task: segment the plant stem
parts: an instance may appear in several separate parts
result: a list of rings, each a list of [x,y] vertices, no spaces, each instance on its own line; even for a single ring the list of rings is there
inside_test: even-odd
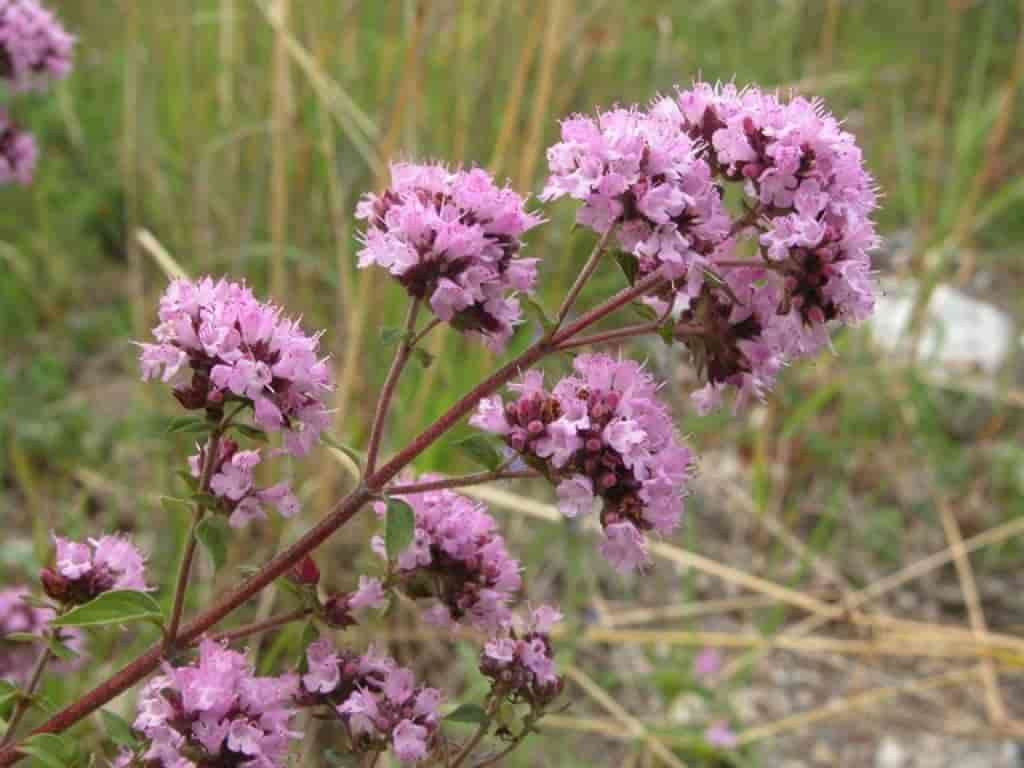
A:
[[[613,223],[598,241],[589,256],[583,268],[575,280],[558,311],[554,326],[555,332],[561,326],[586,283],[598,266],[606,245],[616,228],[617,224]]]
[[[481,382],[452,406],[392,458],[336,504],[328,514],[294,543],[273,557],[218,602],[201,613],[181,629],[177,639],[183,642],[193,641],[290,569],[344,525],[382,488],[414,459],[476,406],[480,399],[490,395],[523,370],[557,349],[559,344],[631,301],[664,285],[665,279],[657,275],[650,275],[612,297],[549,338],[543,338]],[[163,656],[163,646],[158,642],[99,685],[55,714],[35,729],[32,733],[53,733],[62,731],[87,716],[136,683],[157,668]],[[12,765],[24,756],[13,744],[0,749],[0,767]]]
[[[473,751],[480,743],[486,735],[490,728],[491,722],[491,717],[488,717],[484,722],[479,725],[472,738],[462,747],[448,768],[458,768],[463,764]]]
[[[663,321],[659,320],[624,327],[617,329],[584,336],[575,337],[559,345],[559,351],[564,351],[611,341],[635,337],[657,332],[662,325]],[[703,333],[703,327],[696,325],[677,324],[673,330],[675,336],[688,335],[699,335]]]
[[[196,531],[205,513],[205,505],[201,502],[197,502],[178,573],[170,617],[164,637],[164,652],[168,653],[172,650],[177,639],[187,591],[191,568],[198,542]],[[216,429],[210,433],[205,449],[204,461],[200,476],[198,489],[201,494],[207,493],[219,450],[222,425],[218,425]]]
[[[415,323],[420,303],[418,299],[413,299],[408,310],[404,326],[404,334],[393,359],[378,400],[373,420],[368,446],[365,475],[369,476],[374,473],[386,416],[399,378],[413,347]]]
[[[440,325],[442,321],[438,317],[434,317],[425,325],[423,329],[414,336],[411,342],[411,347],[416,347],[422,340],[425,337],[435,328]]]
[[[405,484],[389,486],[386,490],[389,496],[398,495],[405,495],[435,490],[469,486],[481,484],[497,480],[516,479],[532,479],[540,477],[540,473],[533,469],[519,470],[508,470],[498,469],[498,470],[445,478],[426,482]]]
[[[28,685],[17,701],[5,734],[0,743],[0,747],[4,746],[11,742],[15,735],[18,726],[31,706],[31,698],[41,680],[45,668],[49,661],[53,658],[53,654],[48,643],[49,639],[48,635],[43,635],[44,647],[37,658],[30,674]]]
[[[212,639],[219,642],[240,639],[269,630],[284,626],[294,621],[300,620],[310,615],[312,611],[306,607],[291,612],[273,616],[265,620],[251,623],[212,635]]]

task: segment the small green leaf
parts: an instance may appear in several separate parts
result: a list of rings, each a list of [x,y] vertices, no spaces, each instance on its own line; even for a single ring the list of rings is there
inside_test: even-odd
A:
[[[20,598],[22,602],[33,607],[44,609],[54,610],[55,606],[49,602],[32,594],[25,594]]]
[[[199,504],[208,509],[217,509],[220,505],[220,499],[216,496],[210,493],[195,493],[190,497],[192,501]]]
[[[166,433],[171,434],[187,430],[194,427],[198,424],[206,422],[203,417],[192,415],[182,416],[171,419],[166,428]]]
[[[405,340],[411,340],[412,336],[412,331],[408,331],[404,329],[395,327],[383,327],[380,333],[380,338],[383,344],[390,346],[396,345]]]
[[[327,764],[341,768],[358,768],[361,758],[353,754],[341,754],[331,748],[324,751],[323,756]]]
[[[426,369],[430,367],[434,361],[434,356],[426,350],[419,347],[411,349],[411,353],[414,360],[420,364],[422,368]]]
[[[265,431],[262,430],[247,424],[234,424],[231,426],[241,434],[250,439],[258,442],[267,443],[269,439]]]
[[[639,263],[636,257],[631,254],[621,251],[614,251],[614,257],[616,261],[630,285],[635,284],[639,267]]]
[[[174,474],[185,483],[189,490],[194,492],[198,487],[199,479],[193,476],[190,472],[183,470],[178,470]]]
[[[65,768],[70,764],[72,757],[72,751],[59,736],[49,733],[40,733],[26,739],[18,745],[18,750],[36,759],[48,768]]]
[[[165,496],[160,496],[160,505],[164,511],[171,515],[175,515],[181,513],[182,511],[191,512],[193,508],[193,504],[187,500],[175,497]]]
[[[673,319],[669,318],[666,322],[661,324],[658,329],[658,333],[666,345],[670,346],[676,341],[675,328],[675,324]]]
[[[104,729],[107,735],[113,743],[120,747],[134,748],[138,745],[139,741],[134,733],[131,725],[124,719],[108,710],[102,709],[100,713]]]
[[[7,717],[9,709],[13,707],[14,702],[20,697],[22,693],[18,687],[7,681],[0,680],[0,717],[5,718]]]
[[[75,608],[51,621],[51,626],[98,626],[114,624],[123,624],[139,621],[162,620],[162,613],[157,602],[148,593],[132,590],[113,590],[102,594],[91,601]]]
[[[29,643],[36,643],[44,640],[43,636],[25,632],[16,632],[3,635],[2,640],[6,642]]]
[[[554,327],[554,323],[549,317],[544,309],[538,302],[528,295],[524,294],[517,296],[521,304],[526,310],[541,326],[545,332],[550,332]]]
[[[491,719],[487,713],[483,708],[475,704],[465,703],[460,705],[450,713],[443,718],[447,721],[459,723],[482,724],[487,722]]]
[[[392,559],[396,557],[412,543],[414,537],[415,523],[415,517],[412,507],[402,499],[388,498],[387,503],[387,508],[385,526],[385,546],[388,557]]]
[[[634,312],[646,320],[651,321],[657,321],[659,317],[658,313],[651,307],[649,305],[638,302],[635,302],[631,305]]]
[[[461,451],[476,463],[492,471],[501,466],[503,460],[492,439],[482,434],[475,434],[454,443],[454,447]]]
[[[47,642],[51,652],[56,658],[66,661],[78,658],[79,654],[65,644],[59,639],[55,637],[50,637]]]
[[[364,462],[363,456],[353,448],[341,442],[326,432],[321,432],[320,439],[328,446],[340,451],[353,461],[358,466],[362,469]]]
[[[207,552],[216,570],[221,570],[227,558],[227,543],[229,535],[227,521],[221,515],[210,515],[201,520],[195,531],[196,538],[203,546]]]

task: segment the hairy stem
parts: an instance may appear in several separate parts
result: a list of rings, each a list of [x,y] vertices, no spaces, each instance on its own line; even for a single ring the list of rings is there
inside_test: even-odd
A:
[[[614,222],[598,241],[588,258],[561,305],[555,321],[555,331],[559,328],[569,313],[577,298],[598,265],[607,243],[616,229]]]
[[[198,542],[196,531],[206,511],[204,504],[200,502],[196,506],[188,533],[184,551],[178,572],[170,616],[164,637],[164,650],[166,654],[172,650],[177,639],[187,591],[191,568]],[[213,470],[218,456],[221,433],[223,426],[219,425],[209,436],[205,449],[204,462],[201,470],[198,489],[201,494],[208,493]]]
[[[663,324],[663,320],[656,320],[583,336],[575,337],[559,345],[558,350],[562,351],[645,335],[658,332]],[[699,335],[703,333],[703,329],[700,325],[677,324],[673,329],[674,337],[684,336]]]
[[[181,629],[178,638],[181,642],[192,642],[291,568],[344,525],[393,478],[437,439],[472,410],[481,399],[492,394],[522,371],[557,349],[558,345],[631,301],[663,286],[666,280],[657,275],[650,275],[591,310],[549,338],[543,338],[480,383],[453,405],[392,458],[336,504],[326,516],[294,543],[273,557],[218,602],[201,613]],[[55,714],[35,729],[33,733],[60,732],[87,716],[155,670],[162,659],[162,643],[157,643],[105,681]],[[24,756],[15,746],[9,745],[0,750],[0,766],[11,766]]]
[[[483,472],[416,483],[394,485],[387,487],[386,491],[389,496],[410,494],[436,490],[476,485],[498,480],[515,479],[532,479],[540,477],[540,473],[533,469],[517,470],[498,469],[493,471]]]
[[[310,616],[312,612],[309,608],[302,608],[294,611],[270,617],[266,620],[250,623],[212,635],[212,639],[219,642],[225,641],[229,642],[235,640],[245,638],[262,632],[281,627]]]
[[[375,469],[386,416],[399,378],[413,347],[415,323],[420,303],[418,299],[413,299],[408,310],[404,326],[404,333],[382,388],[375,411],[367,450],[366,475],[372,475]]]

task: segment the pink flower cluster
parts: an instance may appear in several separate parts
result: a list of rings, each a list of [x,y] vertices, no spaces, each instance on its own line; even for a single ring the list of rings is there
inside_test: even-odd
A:
[[[657,385],[638,363],[630,360],[617,360],[602,354],[579,355],[574,362],[575,374],[562,378],[550,392],[543,388],[543,375],[535,369],[526,373],[520,383],[511,387],[518,392],[518,399],[506,405],[498,395],[482,400],[470,424],[498,435],[529,464],[539,468],[556,483],[559,508],[570,518],[592,511],[595,499],[602,501],[601,521],[605,538],[600,550],[617,569],[628,572],[647,561],[643,532],[653,530],[666,535],[678,526],[683,510],[682,495],[691,472],[692,453],[678,441],[669,412],[656,396]]]
[[[398,163],[391,165],[391,185],[381,195],[367,194],[357,206],[356,217],[367,222],[359,258],[359,268],[376,265],[388,270],[413,297],[427,301],[437,317],[461,330],[481,334],[489,346],[498,349],[505,345],[522,313],[513,292],[532,290],[536,278],[536,259],[519,258],[522,234],[542,222],[540,217],[525,210],[523,199],[510,188],[499,188],[488,173],[481,169],[451,171],[441,165]]]
[[[561,141],[548,149],[547,155],[551,174],[540,199],[549,200],[567,196],[584,202],[577,212],[577,221],[602,235],[615,225],[619,245],[637,258],[640,275],[660,269],[665,276],[674,279],[685,278],[694,264],[707,265],[729,236],[731,222],[723,208],[720,191],[714,184],[710,167],[698,156],[697,143],[674,122],[656,112],[619,108],[593,116],[575,115],[561,122]]]
[[[285,317],[277,306],[257,301],[248,287],[237,283],[207,277],[197,281],[178,279],[170,284],[160,301],[159,324],[154,330],[155,344],[141,344],[140,361],[144,380],[159,377],[168,382],[187,364],[191,374],[190,380],[177,386],[173,393],[185,408],[219,411],[229,402],[242,402],[253,406],[255,423],[267,430],[283,432],[284,450],[295,455],[305,455],[318,440],[320,432],[330,423],[323,399],[331,384],[326,360],[318,357],[319,335],[307,336],[296,321]]]
[[[220,499],[220,512],[227,515],[231,526],[237,528],[242,527],[254,519],[263,519],[267,516],[263,504],[273,503],[281,515],[287,518],[299,513],[300,505],[286,480],[262,489],[256,488],[254,482],[254,470],[262,460],[260,450],[239,450],[238,444],[231,440],[221,439],[218,449],[218,456],[213,465],[210,480],[210,493]],[[205,460],[206,446],[198,445],[198,452],[188,458],[191,475],[199,479]]]
[[[32,181],[37,155],[37,147],[32,135],[20,129],[0,110],[0,186],[15,182],[26,185]]]
[[[52,13],[41,6],[34,0],[0,0],[0,79],[8,79],[18,91],[39,86],[45,77],[59,79],[67,75],[71,68],[71,52],[75,39],[67,33]]]
[[[382,751],[390,746],[403,764],[414,764],[427,756],[438,727],[438,706],[442,696],[437,689],[416,685],[412,671],[399,665],[391,658],[377,655],[372,647],[362,656],[347,651],[339,652],[324,638],[309,645],[306,651],[308,670],[302,677],[303,692],[298,697],[299,704],[312,705],[325,704],[335,708],[348,729],[353,750],[357,752]]]
[[[434,490],[402,497],[415,511],[414,541],[396,557],[394,565],[400,582],[435,592],[438,603],[425,614],[424,619],[445,627],[454,621],[464,621],[481,630],[492,630],[506,623],[511,616],[508,606],[521,585],[520,564],[509,554],[502,536],[497,532],[495,521],[484,505],[449,490]],[[372,541],[373,550],[384,556],[385,541],[379,536]],[[379,515],[385,512],[385,504],[379,502],[374,506]],[[364,594],[371,585],[361,585]]]
[[[245,656],[208,639],[200,644],[198,662],[182,667],[165,666],[163,673],[145,686],[141,695],[134,727],[149,739],[150,745],[143,758],[165,768],[192,768],[198,766],[250,766],[254,768],[280,768],[286,764],[290,741],[302,735],[290,729],[289,723],[294,714],[292,700],[298,689],[297,676],[255,677]]]
[[[562,123],[562,141],[547,151],[551,173],[543,198],[568,196],[583,201],[576,220],[602,234],[615,225],[619,245],[635,258],[639,275],[657,270],[672,282],[660,301],[678,297],[688,331],[684,337],[707,384],[694,398],[702,411],[717,404],[725,386],[739,390],[738,402],[761,397],[787,361],[816,352],[828,339],[829,322],[860,322],[872,312],[874,299],[869,252],[878,243],[871,217],[877,197],[857,143],[819,103],[796,97],[786,100],[759,90],[698,83],[692,88],[655,101],[648,110],[616,109],[593,117],[573,116]],[[725,184],[736,183],[741,191],[741,210],[733,213],[724,206]],[[748,251],[756,253],[747,266],[739,256]],[[720,277],[707,281],[708,270]]]
[[[85,603],[110,590],[146,590],[145,575],[145,559],[139,550],[125,537],[117,535],[105,535],[97,539],[90,539],[86,542],[75,542],[53,535],[56,553],[54,567],[44,569],[41,573],[41,581],[48,596],[62,603],[75,604]]]
[[[795,97],[785,101],[755,88],[739,90],[732,85],[715,87],[701,82],[672,99],[662,99],[654,108],[701,142],[702,154],[719,180],[741,182],[746,210],[740,231],[754,238],[758,255],[749,268],[731,270],[725,275],[728,288],[708,286],[691,304],[684,322],[708,322],[715,330],[701,355],[709,358],[707,387],[694,397],[702,409],[715,405],[725,385],[738,388],[741,400],[761,396],[785,361],[814,353],[828,341],[827,323],[836,320],[847,323],[863,321],[873,311],[874,299],[869,251],[879,242],[870,216],[876,205],[875,183],[864,168],[862,153],[851,133],[844,131],[820,102]]]
[[[563,679],[556,674],[549,633],[552,626],[563,618],[561,613],[549,606],[543,605],[533,611],[525,626],[509,627],[508,634],[493,638],[486,643],[481,654],[480,669],[481,673],[492,680],[494,686],[513,702],[526,702],[533,708],[542,709],[559,695],[563,686]]]
[[[26,587],[11,587],[0,590],[0,679],[18,685],[25,685],[33,663],[39,652],[38,646],[21,641],[16,642],[4,639],[6,635],[20,634],[42,635],[54,613],[51,609],[34,606],[24,600],[31,594]],[[77,652],[81,652],[81,632],[76,628],[61,629],[63,644]],[[78,664],[76,659],[74,663],[58,662],[57,668],[66,670]]]

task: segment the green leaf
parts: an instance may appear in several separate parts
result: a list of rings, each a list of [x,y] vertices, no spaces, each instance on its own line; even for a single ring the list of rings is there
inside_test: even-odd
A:
[[[201,493],[197,492],[190,497],[192,501],[199,504],[208,509],[217,509],[220,505],[220,499],[216,496],[210,493]]]
[[[627,280],[630,285],[635,284],[639,266],[637,258],[631,254],[621,251],[614,251],[614,257],[616,261]]]
[[[659,317],[658,313],[651,307],[649,305],[638,302],[634,302],[631,306],[635,313],[644,319],[650,321],[657,321]]]
[[[661,324],[658,329],[658,333],[666,345],[670,346],[676,341],[675,330],[675,324],[672,318],[669,318],[666,322]]]
[[[323,756],[328,765],[335,766],[339,768],[357,768],[360,764],[361,758],[353,754],[341,754],[331,748],[324,751]]]
[[[34,643],[41,642],[44,640],[43,636],[26,632],[15,632],[3,635],[2,640],[6,642],[29,643]]]
[[[164,511],[171,515],[175,515],[183,511],[191,512],[193,508],[193,504],[188,500],[175,497],[165,496],[160,496],[160,505]]]
[[[7,718],[9,711],[22,693],[19,688],[8,681],[0,680],[0,717]]]
[[[206,423],[203,417],[192,415],[182,416],[171,419],[166,428],[166,433],[171,434],[193,429],[199,424]]]
[[[174,474],[183,481],[189,489],[191,491],[197,491],[199,479],[195,477],[188,471],[179,470]]]
[[[529,295],[523,294],[518,296],[520,303],[531,316],[539,323],[545,332],[549,332],[554,328],[554,324],[547,314],[543,307]]]
[[[363,456],[353,448],[341,442],[326,432],[321,432],[320,439],[328,446],[340,451],[353,461],[358,467],[362,468],[364,464]]]
[[[49,637],[47,641],[50,651],[58,659],[66,661],[78,658],[79,654],[65,644],[59,639],[55,637]]]
[[[262,430],[247,424],[233,424],[232,428],[236,430],[241,434],[250,439],[258,442],[267,443],[269,439],[265,431]]]
[[[51,621],[51,626],[97,626],[144,621],[162,620],[162,613],[156,600],[145,592],[130,590],[113,590],[102,594],[91,601],[75,608]]]
[[[491,718],[483,708],[475,704],[465,703],[460,705],[450,713],[443,718],[447,721],[459,723],[482,724],[488,722]]]
[[[430,367],[434,361],[434,356],[426,350],[419,347],[416,347],[411,350],[412,357],[420,364],[422,368],[426,369]]]
[[[203,546],[207,552],[216,570],[221,570],[227,558],[227,545],[229,534],[227,522],[221,515],[210,515],[201,520],[195,531],[196,538]]]
[[[59,736],[49,733],[42,733],[31,736],[18,745],[19,751],[33,757],[48,768],[66,768],[72,760],[72,751]]]
[[[139,741],[134,732],[131,725],[124,719],[108,710],[102,709],[100,713],[104,729],[107,735],[113,743],[120,747],[134,748],[138,745]]]
[[[476,463],[492,471],[501,466],[503,460],[501,455],[495,446],[493,439],[481,434],[475,434],[454,443],[454,447],[465,454]]]
[[[402,499],[388,498],[387,503],[385,530],[385,546],[388,557],[392,559],[396,557],[412,543],[414,537],[415,523],[415,517],[412,507]]]
[[[411,340],[412,336],[412,331],[408,331],[402,328],[387,326],[381,329],[380,336],[382,343],[388,346],[393,346],[398,344],[405,340]]]

